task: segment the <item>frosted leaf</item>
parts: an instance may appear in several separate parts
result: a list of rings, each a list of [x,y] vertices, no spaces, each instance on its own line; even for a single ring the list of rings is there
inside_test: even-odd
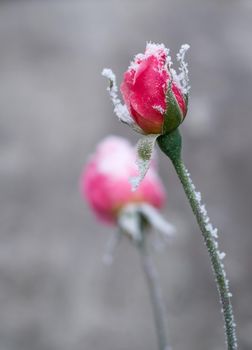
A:
[[[142,233],[141,222],[142,218],[146,218],[145,219],[151,227],[155,229],[166,242],[176,231],[174,226],[162,217],[158,210],[150,205],[145,203],[133,203],[125,206],[121,211],[119,215],[118,221],[118,225],[122,233],[125,233],[131,237],[135,241],[139,242],[142,238]],[[159,241],[158,247],[163,249],[164,243],[161,247],[161,241]]]
[[[178,61],[180,65],[179,69],[180,73],[178,74],[178,78],[180,82],[182,89],[183,93],[187,95],[190,89],[189,83],[188,70],[188,63],[185,62],[185,55],[187,51],[190,47],[188,44],[183,44],[180,49],[177,55],[177,61]]]
[[[125,206],[121,212],[118,219],[118,224],[121,230],[132,237],[134,240],[139,241],[141,240],[140,222],[140,218],[138,212],[136,208],[136,205],[132,204]]]
[[[138,171],[139,173],[136,177],[131,177],[129,180],[132,186],[132,191],[135,191],[139,186],[141,182],[144,178],[149,168],[151,160],[153,155],[155,143],[157,138],[161,134],[148,134],[150,135],[146,135],[138,141],[137,146],[137,158],[136,163],[138,167]]]
[[[103,263],[107,265],[111,265],[113,262],[114,258],[114,254],[115,250],[119,244],[121,237],[121,233],[119,232],[114,232],[109,239],[106,246],[104,255],[103,256]]]
[[[109,79],[109,85],[107,89],[109,93],[112,102],[114,106],[114,111],[119,120],[124,123],[131,127],[134,130],[139,133],[143,134],[143,130],[137,125],[130,115],[126,106],[122,104],[118,96],[118,88],[116,82],[116,77],[112,70],[107,68],[104,68],[102,72],[103,76]]]
[[[139,205],[139,211],[147,220],[151,225],[153,227],[159,231],[161,233],[167,237],[171,237],[173,235],[175,231],[175,227],[163,218],[157,209],[150,205],[145,203]]]

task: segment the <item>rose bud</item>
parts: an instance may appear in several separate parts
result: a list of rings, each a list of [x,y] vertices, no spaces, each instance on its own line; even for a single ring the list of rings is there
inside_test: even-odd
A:
[[[115,223],[120,215],[120,211],[130,204],[146,203],[155,208],[161,208],[164,204],[166,196],[163,185],[155,169],[155,161],[151,162],[149,170],[144,179],[136,191],[132,193],[129,177],[137,175],[137,167],[135,163],[136,154],[134,149],[125,139],[114,136],[109,136],[102,141],[97,147],[96,151],[90,158],[82,173],[80,181],[80,189],[83,196],[87,201],[98,218],[104,221]]]
[[[145,54],[138,54],[125,73],[123,81],[120,88],[129,113],[136,123],[145,134],[165,134],[170,132],[177,128],[183,120],[187,111],[188,89],[189,91],[187,65],[184,61],[184,56],[190,45],[183,45],[177,56],[180,66],[180,75],[176,74],[175,70],[171,68],[171,61],[169,55],[169,50],[162,44],[157,44],[147,43]]]

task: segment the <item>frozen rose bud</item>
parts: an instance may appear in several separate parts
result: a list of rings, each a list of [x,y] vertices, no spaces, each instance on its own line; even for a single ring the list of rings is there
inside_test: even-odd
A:
[[[128,110],[137,125],[147,134],[160,134],[167,133],[176,129],[183,120],[187,111],[188,77],[187,65],[184,61],[184,56],[190,45],[183,45],[177,56],[180,66],[180,73],[178,76],[173,68],[171,70],[171,61],[169,55],[169,50],[162,44],[156,44],[148,43],[144,54],[138,54],[125,73],[123,81],[121,85],[121,91]]]
[[[141,184],[135,192],[132,192],[129,177],[137,175],[137,167],[135,163],[136,154],[134,149],[125,139],[114,136],[109,136],[102,141],[97,147],[96,151],[90,158],[82,173],[80,183],[81,193],[95,213],[97,217],[107,222],[116,222],[120,211],[128,204],[145,203],[157,208],[161,208],[164,204],[166,195],[163,185],[155,169],[155,163],[151,161],[150,169]]]

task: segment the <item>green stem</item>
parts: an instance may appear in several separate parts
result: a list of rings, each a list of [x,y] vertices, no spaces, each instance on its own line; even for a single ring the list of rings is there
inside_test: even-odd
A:
[[[147,250],[146,242],[144,237],[146,233],[142,232],[142,238],[140,242],[138,242],[137,246],[140,253],[142,265],[148,287],[153,311],[158,341],[159,346],[159,350],[167,350],[172,349],[168,345],[166,331],[167,327],[166,326],[165,307],[164,304],[160,285],[157,272],[154,265],[153,261],[150,255]]]
[[[227,345],[227,350],[238,350],[234,319],[232,308],[231,299],[230,301],[231,294],[229,290],[229,286],[223,264],[221,260],[222,256],[218,249],[218,244],[216,240],[217,236],[217,230],[209,223],[209,219],[205,207],[201,204],[200,193],[195,192],[195,187],[192,182],[189,174],[181,158],[181,137],[178,128],[176,131],[168,135],[161,136],[158,140],[159,145],[161,149],[171,160],[174,166],[178,176],[183,186],[184,190],[200,228],[202,234],[211,260],[212,267],[214,272],[223,312]]]

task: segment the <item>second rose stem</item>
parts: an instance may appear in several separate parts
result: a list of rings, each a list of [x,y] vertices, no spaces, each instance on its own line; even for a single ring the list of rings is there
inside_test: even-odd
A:
[[[144,225],[141,225],[141,241],[138,242],[137,245],[140,255],[143,269],[145,277],[148,287],[152,306],[156,329],[159,347],[159,350],[172,350],[168,345],[167,336],[167,324],[165,312],[165,307],[163,299],[159,280],[157,272],[147,247],[146,237],[144,236],[148,235],[144,230]]]

